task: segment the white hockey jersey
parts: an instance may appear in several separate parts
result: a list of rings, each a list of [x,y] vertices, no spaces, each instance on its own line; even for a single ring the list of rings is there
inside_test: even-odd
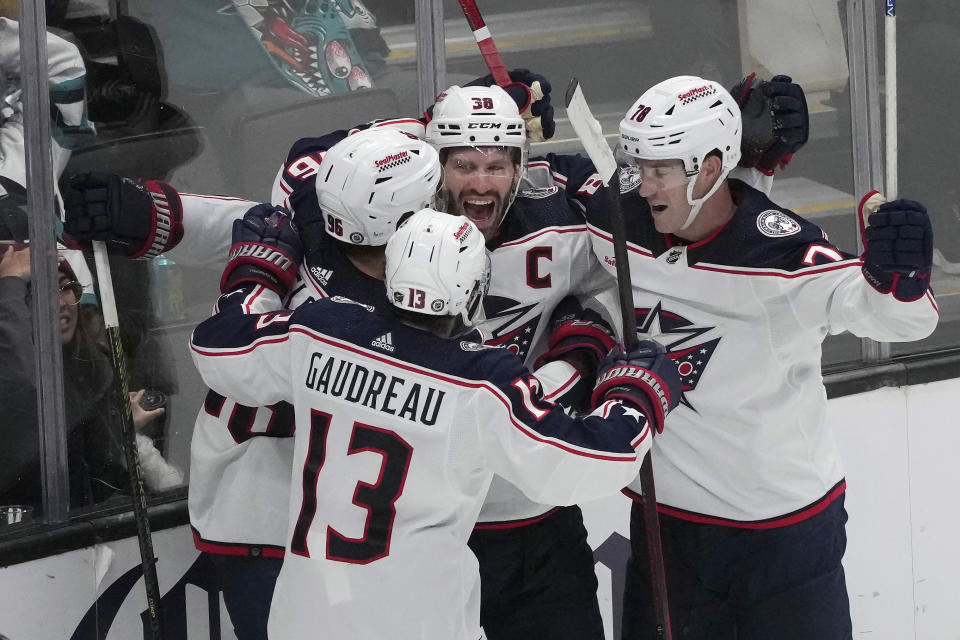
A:
[[[447,640],[476,640],[479,636],[479,572],[467,543],[492,475],[498,473],[542,503],[569,504],[615,493],[636,474],[652,437],[643,414],[611,400],[583,419],[569,418],[562,408],[543,398],[540,384],[508,350],[490,348],[467,339],[446,340],[399,323],[389,305],[378,308],[337,297],[261,316],[243,313],[255,297],[276,297],[258,287],[221,297],[219,314],[197,327],[190,343],[193,359],[206,383],[216,392],[252,406],[292,401],[297,422],[289,512],[288,550],[271,605],[269,636],[289,640],[325,637],[359,640],[443,638]]]
[[[580,156],[549,156],[529,162],[526,180],[491,252],[492,274],[490,291],[484,302],[486,320],[480,326],[489,344],[502,345],[532,363],[544,348],[546,330],[553,307],[569,293],[585,298],[610,286],[611,281],[593,257],[590,238],[580,211],[601,183],[590,162]],[[212,394],[198,415],[191,448],[190,517],[198,549],[218,553],[281,556],[287,528],[277,509],[288,493],[287,470],[293,451],[282,435],[290,426],[286,411],[267,408],[257,411]],[[257,203],[233,198],[182,194],[184,240],[169,254],[179,263],[208,266],[219,262],[229,249],[231,222]],[[312,241],[285,306],[294,309],[305,302],[340,295],[366,301],[382,299],[383,284],[362,274],[323,236]],[[344,130],[316,138],[305,138],[294,144],[274,183],[272,201],[296,212],[316,207],[314,179],[324,151],[346,135]],[[500,528],[535,521],[556,506],[535,502],[504,479],[495,476],[480,514],[478,528]],[[577,382],[575,370],[561,362],[537,371],[547,395],[565,394]],[[387,120],[376,126],[400,128],[413,135],[423,135],[423,123],[414,119]],[[270,516],[251,523],[246,516],[251,507]],[[250,437],[264,432],[272,424],[272,437]],[[259,299],[252,304],[250,313],[262,312]]]
[[[652,448],[660,512],[694,521],[754,528],[782,526],[816,514],[844,491],[844,476],[837,448],[825,421],[826,395],[821,376],[821,343],[827,335],[845,331],[883,341],[904,341],[925,338],[937,325],[938,312],[932,293],[908,303],[873,289],[861,273],[861,261],[832,247],[819,228],[780,206],[740,181],[729,181],[739,210],[727,225],[707,239],[688,246],[673,246],[670,237],[656,232],[645,201],[634,192],[624,195],[623,206],[631,221],[627,234],[637,330],[663,343],[676,362],[683,381],[683,397]],[[587,211],[597,256],[609,271],[616,271],[609,221],[604,211]],[[630,487],[639,494],[639,481]]]

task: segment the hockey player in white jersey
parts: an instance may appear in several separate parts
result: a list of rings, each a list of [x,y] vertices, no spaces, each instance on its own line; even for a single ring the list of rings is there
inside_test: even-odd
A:
[[[820,372],[821,343],[826,335],[845,331],[883,341],[919,340],[934,331],[939,313],[928,287],[933,250],[930,223],[924,207],[908,199],[887,203],[871,216],[860,258],[842,252],[815,226],[728,174],[741,155],[741,118],[736,102],[721,85],[693,76],[667,79],[642,95],[621,120],[618,146],[641,181],[637,189],[622,196],[638,330],[666,345],[683,379],[681,406],[671,414],[671,428],[652,447],[672,626],[685,639],[839,640],[851,637],[849,608],[841,560],[845,546],[844,476],[836,446],[825,422],[826,396]],[[624,606],[624,639],[657,637],[639,497],[631,515],[631,547]],[[613,251],[608,212],[590,207],[588,219],[598,260],[610,270]]]
[[[574,419],[543,396],[541,384],[509,350],[485,347],[471,327],[479,313],[490,269],[482,236],[468,219],[426,209],[411,216],[389,240],[386,251],[386,294],[377,306],[336,297],[266,314],[248,313],[253,298],[270,299],[277,308],[291,278],[298,237],[289,220],[267,205],[252,209],[236,226],[234,250],[223,276],[219,313],[196,328],[191,341],[192,356],[206,383],[216,391],[250,405],[292,401],[297,423],[290,504],[288,552],[277,584],[269,622],[269,637],[293,640],[325,636],[358,640],[445,638],[451,640],[474,640],[480,637],[478,563],[466,544],[494,472],[506,477],[538,500],[562,505],[614,493],[635,474],[654,434],[679,389],[679,376],[659,345],[649,340],[629,357],[615,350],[602,366],[604,384],[596,388],[597,407],[583,418]]]
[[[518,135],[499,135],[516,129],[526,114],[536,113],[545,136],[553,130],[547,80],[526,71],[512,71],[516,85],[507,91],[527,107],[520,116],[498,87],[460,86],[444,93],[427,124],[409,119],[379,123],[376,128],[396,126],[433,140],[446,161],[443,196],[444,208],[473,217],[487,236],[492,265],[491,291],[484,301],[485,320],[481,323],[489,344],[506,346],[531,364],[546,349],[554,356],[576,358],[575,351],[595,361],[606,345],[602,327],[551,314],[569,294],[587,295],[609,279],[595,261],[581,211],[599,185],[592,164],[583,157],[550,155],[524,164],[525,142]],[[603,638],[593,557],[578,508],[536,503],[501,478],[495,478],[471,544],[480,561],[484,592],[483,616],[486,633],[493,640],[524,638],[536,633],[579,640]],[[327,297],[361,286],[370,289],[371,278],[355,278],[359,263],[342,255],[345,244],[331,239],[350,240],[335,211],[330,219],[317,199],[317,175],[330,146],[347,135],[346,131],[295,142],[275,185],[274,202],[290,206],[298,221],[312,220],[325,249],[308,253],[292,296],[296,300]],[[169,252],[180,262],[216,259],[217,248],[229,245],[229,225],[222,221],[247,209],[253,203],[181,193],[183,240]],[[114,241],[109,229],[118,227],[122,215],[148,220],[148,215],[129,215],[150,208],[149,199],[111,203],[111,194],[119,192],[119,178],[80,177],[77,206],[68,212],[68,228],[98,228],[99,239]],[[255,486],[252,493],[238,496],[237,505],[210,512],[209,522],[238,522],[232,545],[212,546],[198,538],[198,547],[220,553],[281,554],[280,548],[254,543],[245,515],[253,501],[269,510],[271,493]],[[579,375],[571,366],[555,362],[556,389],[578,385]],[[123,224],[132,245],[142,244],[144,232]],[[377,251],[357,245],[351,251],[377,260]],[[239,476],[243,458],[239,456],[233,465]]]

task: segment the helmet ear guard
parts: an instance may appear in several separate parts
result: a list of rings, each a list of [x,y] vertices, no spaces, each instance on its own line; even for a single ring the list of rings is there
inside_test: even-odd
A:
[[[490,265],[482,235],[470,220],[462,216],[456,216],[424,208],[408,218],[388,241],[385,253],[387,294],[392,304],[403,311],[422,316],[448,316],[457,318],[456,326],[465,329],[473,326],[481,316],[482,300],[489,285]]]
[[[678,76],[659,83],[645,92],[631,107],[621,121],[618,150],[630,157],[643,160],[678,159],[682,161],[687,175],[690,179],[687,188],[687,201],[693,208],[682,228],[688,227],[694,220],[704,202],[713,195],[739,161],[742,131],[740,109],[736,102],[723,86],[716,82],[693,76]],[[694,182],[707,157],[715,151],[720,153],[721,173],[709,191],[701,198],[693,199]]]
[[[323,154],[316,180],[317,200],[325,217],[327,233],[341,241],[356,245],[383,246],[394,232],[403,216],[433,204],[441,177],[441,169],[437,151],[429,144],[405,133],[390,129],[369,129],[351,135],[334,145]]]

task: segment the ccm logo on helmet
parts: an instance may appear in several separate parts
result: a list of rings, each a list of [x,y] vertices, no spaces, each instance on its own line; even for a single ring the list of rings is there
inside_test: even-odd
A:
[[[293,266],[293,261],[282,252],[265,245],[257,244],[245,244],[235,248],[230,252],[229,261],[239,257],[252,257],[264,262],[272,263],[279,267],[285,271]]]
[[[468,129],[498,129],[502,127],[501,123],[487,122],[476,123],[470,122],[472,123],[468,123]]]

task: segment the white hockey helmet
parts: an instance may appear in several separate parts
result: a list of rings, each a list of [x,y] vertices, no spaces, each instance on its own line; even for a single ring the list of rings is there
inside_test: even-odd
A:
[[[433,108],[432,117],[426,128],[425,139],[442,153],[446,149],[470,147],[499,147],[518,150],[513,156],[516,172],[503,206],[498,224],[502,223],[506,213],[516,197],[525,174],[529,150],[524,121],[513,99],[499,86],[471,86],[461,87],[454,84],[438,96]]]
[[[500,86],[472,86],[462,87],[455,85],[440,94],[435,102],[431,119],[426,128],[426,140],[437,149],[470,146],[498,146],[520,148],[522,153],[521,166],[525,165],[527,144],[524,122],[513,99]]]
[[[730,171],[737,166],[741,153],[741,115],[739,106],[726,89],[718,83],[693,76],[677,76],[659,83],[648,90],[632,105],[620,123],[619,153],[636,159],[655,160],[681,159],[688,179],[687,199],[692,208],[682,228],[686,228],[693,222],[703,202],[718,189]],[[712,151],[718,151],[722,162],[721,175],[707,194],[697,200],[693,199],[693,185],[705,159]]]
[[[433,316],[458,316],[462,327],[471,327],[479,319],[482,300],[489,285],[490,265],[483,236],[471,221],[463,216],[456,216],[430,209],[423,209],[406,219],[394,235],[388,241],[385,252],[386,264],[385,282],[388,296],[393,304],[400,309]]]
[[[441,169],[437,151],[427,143],[400,131],[388,129],[369,129],[351,135],[334,145],[323,154],[316,179],[316,190],[319,205],[325,217],[327,233],[340,240],[355,245],[382,246],[394,232],[403,216],[421,209],[433,203],[441,177]]]

